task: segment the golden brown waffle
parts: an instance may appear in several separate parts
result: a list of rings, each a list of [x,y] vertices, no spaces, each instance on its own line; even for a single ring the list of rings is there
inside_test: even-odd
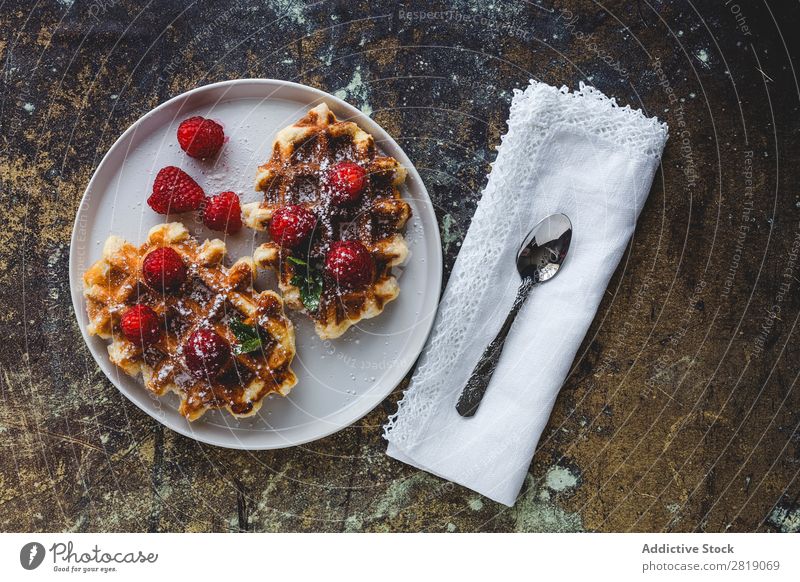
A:
[[[285,396],[297,382],[290,365],[296,351],[293,326],[284,313],[280,297],[272,291],[256,292],[252,289],[255,267],[250,257],[241,258],[228,269],[221,265],[226,249],[221,240],[206,240],[201,246],[191,237],[182,223],[168,223],[152,228],[146,243],[139,248],[115,236],[109,237],[104,245],[103,258],[90,267],[83,276],[89,321],[88,332],[113,341],[108,348],[111,361],[133,377],[142,374],[147,389],[160,396],[171,390],[181,398],[180,413],[190,420],[197,419],[210,409],[225,408],[234,416],[245,417],[257,413],[266,395],[274,392]],[[199,378],[190,373],[181,354],[185,341],[198,327],[210,327],[234,346],[238,341],[229,326],[233,317],[260,330],[261,348],[248,354],[235,355],[214,377]],[[150,289],[143,281],[141,274],[142,261],[151,250],[168,245],[181,256],[187,267],[187,279],[178,291],[168,294]],[[128,340],[120,331],[119,324],[123,311],[137,303],[150,306],[158,315],[166,329],[159,340],[143,349],[141,343]]]
[[[290,205],[303,205],[317,215],[318,223],[310,242],[304,249],[288,251],[272,241],[261,245],[253,255],[258,268],[270,268],[276,272],[285,303],[292,309],[304,311],[314,320],[317,333],[323,340],[339,337],[351,326],[362,320],[379,315],[387,303],[399,295],[399,286],[391,268],[403,263],[408,255],[408,249],[402,233],[412,209],[401,197],[399,188],[406,178],[406,171],[395,158],[379,155],[373,138],[354,122],[339,122],[325,103],[312,109],[294,124],[281,130],[276,137],[271,158],[258,169],[254,188],[264,193],[263,201],[243,205],[244,223],[257,230],[266,230],[276,209]],[[376,266],[375,279],[367,288],[354,291],[341,291],[334,282],[324,281],[318,309],[309,311],[303,303],[299,287],[293,283],[299,268],[286,258],[294,256],[319,267],[333,241],[358,239],[371,253]],[[368,185],[356,204],[344,206],[333,206],[323,194],[323,177],[328,168],[341,161],[352,161],[362,166],[368,174]]]

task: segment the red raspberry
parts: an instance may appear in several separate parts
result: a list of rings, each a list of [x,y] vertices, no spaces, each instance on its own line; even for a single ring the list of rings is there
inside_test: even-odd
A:
[[[177,131],[177,138],[181,148],[191,157],[203,159],[216,155],[224,143],[224,132],[222,126],[216,122],[199,116],[195,116],[184,120],[180,125]]]
[[[123,334],[130,341],[144,346],[152,343],[158,340],[161,335],[162,331],[159,318],[156,312],[151,308],[145,305],[138,304],[131,307],[124,312],[120,321],[120,326]]]
[[[148,286],[157,291],[162,290],[166,292],[176,290],[186,280],[187,270],[182,258],[175,250],[169,247],[161,247],[150,252],[145,258],[142,265],[143,277]]]
[[[202,210],[202,218],[205,225],[212,230],[223,231],[228,234],[233,234],[237,232],[242,228],[241,209],[239,198],[233,191],[227,191],[206,200]]]
[[[205,199],[205,194],[201,187],[184,171],[174,166],[168,166],[159,171],[154,182],[152,193],[147,202],[152,209],[159,214],[180,213],[200,208]]]
[[[188,368],[195,374],[202,377],[216,375],[223,367],[231,356],[230,344],[212,329],[202,328],[192,333],[184,346],[183,353]]]
[[[308,238],[316,225],[317,220],[315,215],[310,211],[304,207],[299,205],[293,205],[280,208],[274,212],[269,228],[271,238],[285,248],[292,248],[296,247]]]
[[[329,169],[326,176],[326,180],[331,188],[331,192],[332,202],[337,205],[349,204],[357,200],[366,186],[367,182],[367,176],[365,170],[358,164],[346,161],[341,162]]]
[[[375,266],[369,250],[359,241],[337,241],[332,244],[326,256],[325,263],[326,272],[331,279],[337,282],[340,286],[355,289],[364,287],[371,283],[374,277]]]

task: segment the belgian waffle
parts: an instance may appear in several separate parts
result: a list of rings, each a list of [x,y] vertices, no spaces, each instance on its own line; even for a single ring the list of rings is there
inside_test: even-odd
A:
[[[108,350],[112,362],[134,378],[141,373],[147,389],[160,396],[171,390],[181,398],[180,413],[190,420],[199,419],[208,409],[225,408],[236,417],[250,416],[258,411],[265,396],[274,392],[285,396],[296,383],[296,378],[290,366],[295,353],[294,327],[284,314],[281,298],[272,291],[256,292],[252,289],[255,267],[250,257],[241,258],[228,269],[221,264],[226,250],[224,242],[216,239],[197,244],[180,222],[155,226],[149,233],[147,242],[139,248],[113,235],[105,243],[102,258],[83,273],[84,291],[89,319],[88,333],[111,340]],[[181,354],[186,340],[198,327],[210,327],[233,345],[238,341],[229,327],[232,317],[260,330],[261,348],[250,353],[236,355],[213,377],[198,378],[190,372]],[[181,256],[187,266],[188,278],[177,292],[167,294],[149,289],[141,277],[141,265],[145,256],[154,249],[168,245]],[[137,303],[147,305],[155,311],[163,323],[165,331],[158,341],[143,348],[141,343],[128,340],[120,331],[119,324],[123,311]]]
[[[242,206],[245,225],[258,230],[266,230],[276,209],[290,205],[303,205],[317,216],[318,223],[310,242],[300,251],[282,249],[275,241],[262,244],[253,254],[258,268],[270,268],[276,272],[285,303],[289,308],[307,313],[315,323],[317,334],[324,339],[338,338],[351,326],[362,320],[380,315],[386,304],[399,296],[399,286],[391,268],[404,263],[409,250],[402,234],[412,208],[401,198],[399,188],[406,178],[406,171],[395,158],[379,155],[373,138],[353,122],[339,121],[324,102],[312,109],[303,117],[277,134],[270,159],[258,169],[254,188],[263,193],[263,201]],[[311,311],[304,305],[299,287],[293,283],[298,267],[287,258],[294,256],[311,264],[321,264],[331,244],[340,240],[359,240],[371,253],[376,267],[374,280],[368,287],[355,291],[343,291],[332,281],[324,281],[318,309]],[[351,161],[363,166],[368,176],[368,184],[356,204],[336,207],[325,194],[322,180],[327,169],[341,161]]]

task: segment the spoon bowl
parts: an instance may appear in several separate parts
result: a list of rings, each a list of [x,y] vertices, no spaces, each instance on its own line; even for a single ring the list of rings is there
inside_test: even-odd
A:
[[[544,282],[554,277],[558,272],[566,257],[570,245],[572,234],[572,227],[571,222],[565,214],[553,214],[544,219],[533,228],[526,237],[518,253],[516,262],[518,271],[523,280],[530,277],[537,283]]]

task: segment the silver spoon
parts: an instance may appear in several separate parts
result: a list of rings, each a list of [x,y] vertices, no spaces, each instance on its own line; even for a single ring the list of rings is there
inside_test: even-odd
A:
[[[518,253],[516,263],[518,271],[522,279],[513,305],[500,330],[492,342],[488,345],[460,396],[455,408],[462,417],[473,417],[485,393],[502,351],[506,337],[517,314],[534,286],[552,279],[560,270],[568,251],[572,235],[572,226],[568,217],[563,214],[554,214],[545,218],[534,227],[526,237]]]

